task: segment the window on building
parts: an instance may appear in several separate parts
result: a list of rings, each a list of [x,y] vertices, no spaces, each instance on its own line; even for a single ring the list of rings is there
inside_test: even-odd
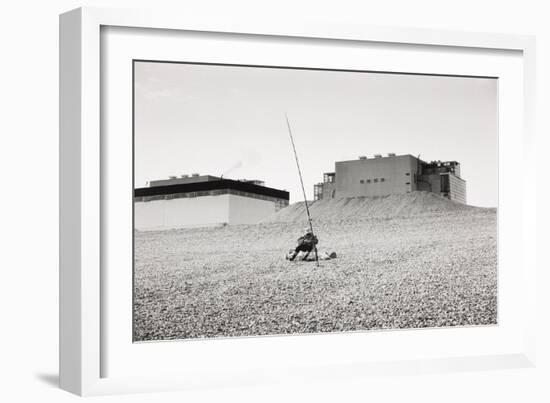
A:
[[[371,183],[371,179],[367,179],[367,183]]]
[[[385,180],[385,178],[381,178],[380,181],[380,182],[384,182]]]
[[[378,182],[378,178],[375,178],[374,181],[376,184]]]
[[[451,186],[450,181],[450,177],[447,173],[446,175],[441,175],[440,178],[440,186],[441,192],[446,192],[446,193],[450,192],[450,188]]]
[[[364,184],[365,182],[362,178],[360,181],[361,184]]]
[[[334,179],[335,173],[325,173],[324,176],[323,182],[328,183],[333,183],[334,181]]]
[[[406,182],[406,185],[410,185],[410,182]]]
[[[409,176],[410,176],[410,172],[408,172],[404,175]]]

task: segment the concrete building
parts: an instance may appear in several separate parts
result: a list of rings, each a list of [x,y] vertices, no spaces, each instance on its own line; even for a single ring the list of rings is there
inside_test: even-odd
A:
[[[362,156],[355,160],[335,162],[335,171],[324,174],[323,182],[314,186],[314,200],[324,199],[367,196],[371,197],[401,194],[413,191],[429,191],[461,203],[466,203],[466,183],[460,176],[460,164],[455,161],[443,162],[439,161],[425,162],[411,155],[401,155],[389,154],[385,158],[378,154],[371,158]]]
[[[190,176],[172,177],[168,179],[151,181],[149,187],[134,189],[134,225],[136,230],[155,230],[192,227],[203,227],[230,224],[255,224],[282,208],[288,206],[289,200],[289,192],[264,186],[262,181],[256,180],[231,180],[208,175],[203,176],[195,174]]]

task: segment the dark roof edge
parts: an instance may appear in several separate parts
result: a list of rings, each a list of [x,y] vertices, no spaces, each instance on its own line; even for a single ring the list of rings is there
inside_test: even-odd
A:
[[[277,189],[256,185],[251,183],[226,179],[221,180],[169,185],[139,188],[134,189],[134,197],[154,196],[181,193],[186,193],[204,191],[226,189],[230,189],[282,199],[289,200],[289,192]]]

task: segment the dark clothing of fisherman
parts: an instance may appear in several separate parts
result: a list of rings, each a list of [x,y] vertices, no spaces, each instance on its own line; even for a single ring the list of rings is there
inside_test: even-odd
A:
[[[306,259],[311,251],[315,248],[318,243],[318,239],[312,232],[310,228],[307,228],[304,230],[305,234],[297,240],[298,244],[291,256],[289,258],[290,261],[294,260],[300,251],[305,252],[305,254],[302,258],[302,261]]]

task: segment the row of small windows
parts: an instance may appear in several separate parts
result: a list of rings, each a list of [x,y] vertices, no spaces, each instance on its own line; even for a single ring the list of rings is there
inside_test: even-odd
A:
[[[372,179],[361,179],[360,182],[362,184],[369,183],[374,182],[372,183],[384,182],[385,180],[385,178],[376,178]],[[408,172],[404,174],[407,176],[410,176],[410,172]],[[408,184],[410,184],[410,182],[405,183]]]
[[[361,184],[374,182],[374,183],[383,182],[385,181],[385,178],[376,178],[374,179],[365,179],[367,180],[361,179],[360,182]]]

